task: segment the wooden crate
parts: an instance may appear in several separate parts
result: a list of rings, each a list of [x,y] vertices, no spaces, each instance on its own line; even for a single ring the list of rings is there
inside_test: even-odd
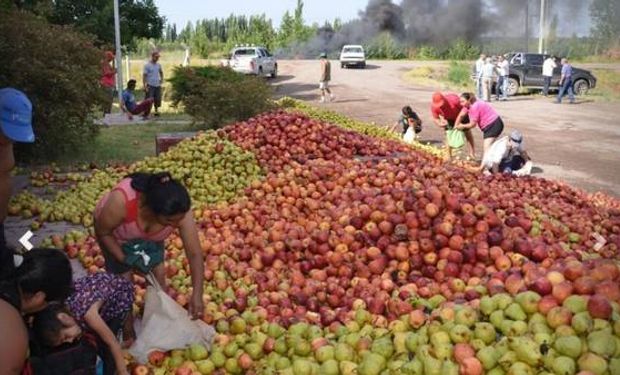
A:
[[[181,141],[187,138],[190,138],[196,135],[196,132],[178,132],[174,133],[160,133],[156,135],[156,155],[165,152],[169,149],[177,144]]]

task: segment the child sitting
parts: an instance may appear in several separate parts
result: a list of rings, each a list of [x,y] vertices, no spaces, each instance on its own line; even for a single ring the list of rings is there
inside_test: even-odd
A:
[[[83,329],[97,336],[100,356],[104,363],[104,374],[129,374],[126,368],[121,346],[116,336],[122,326],[122,323],[131,312],[134,300],[134,290],[131,282],[121,276],[107,273],[96,273],[82,278],[76,281],[74,287],[75,291],[66,301],[68,311],[52,311],[42,312],[40,316],[35,316],[33,323],[33,333],[40,343],[47,347],[52,348],[74,341],[81,336]]]

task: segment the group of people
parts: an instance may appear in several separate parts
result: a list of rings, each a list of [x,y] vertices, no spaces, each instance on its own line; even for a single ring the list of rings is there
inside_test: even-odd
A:
[[[138,103],[135,94],[137,83],[136,79],[129,79],[126,88],[121,94],[122,99],[120,105],[122,112],[126,114],[129,120],[133,120],[133,116],[140,116],[144,119],[148,119],[154,106],[154,116],[160,116],[159,108],[161,107],[162,99],[162,86],[164,79],[163,68],[159,62],[160,53],[157,51],[152,52],[150,60],[144,66],[142,79],[145,98]],[[107,100],[104,106],[104,115],[111,113],[113,100],[115,95],[115,82],[116,70],[114,66],[115,57],[112,52],[106,51],[102,63],[102,73],[100,84],[105,91]]]
[[[464,138],[462,143],[466,143],[469,158],[475,161],[475,152],[474,137],[471,130],[477,127],[481,130],[483,137],[483,158],[477,170],[481,171],[511,173],[520,169],[531,159],[523,147],[523,138],[521,133],[515,130],[510,134],[509,141],[501,152],[501,158],[489,165],[484,156],[488,154],[498,138],[502,135],[504,128],[503,120],[494,108],[487,102],[479,99],[472,93],[466,92],[461,94],[436,92],[432,95],[430,108],[434,124],[445,131],[446,137],[446,149],[448,153],[448,158],[452,160],[452,152],[454,148],[460,148],[462,144],[455,145],[451,142],[449,132],[455,132]],[[402,108],[401,117],[395,126],[401,126],[403,137],[410,128],[415,129],[415,133],[420,133],[422,129],[422,121],[416,112],[409,105]]]
[[[493,83],[496,82],[495,91],[496,100],[507,101],[507,93],[509,70],[509,63],[503,55],[488,57],[484,54],[481,54],[479,59],[475,62],[475,75],[476,81],[477,97],[489,102],[491,99],[493,88]]]
[[[203,296],[204,262],[197,229],[191,210],[191,201],[187,189],[166,172],[154,174],[133,174],[125,178],[99,201],[93,214],[96,238],[105,258],[105,272],[85,276],[75,280],[69,260],[63,251],[51,249],[33,249],[19,256],[5,242],[3,222],[6,218],[11,190],[11,171],[14,167],[13,142],[33,142],[35,138],[32,126],[32,104],[23,92],[10,88],[0,90],[0,333],[0,374],[51,374],[94,373],[98,357],[102,359],[104,374],[128,374],[119,337],[123,337],[127,346],[134,336],[131,312],[134,300],[133,274],[152,272],[160,285],[166,286],[163,241],[175,230],[179,231],[186,253],[192,278],[192,294],[189,304],[189,312],[193,318],[201,318],[204,308]]]

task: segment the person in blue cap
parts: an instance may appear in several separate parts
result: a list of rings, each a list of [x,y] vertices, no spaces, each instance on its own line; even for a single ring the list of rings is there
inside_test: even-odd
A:
[[[4,232],[4,221],[7,216],[8,207],[11,191],[11,170],[14,168],[15,162],[13,151],[13,142],[33,143],[35,139],[34,133],[32,127],[32,105],[30,101],[24,93],[18,90],[11,88],[0,89],[0,279],[12,271],[13,267],[13,252],[7,248]]]

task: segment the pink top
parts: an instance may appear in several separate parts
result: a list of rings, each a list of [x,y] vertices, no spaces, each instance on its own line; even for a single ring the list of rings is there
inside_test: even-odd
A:
[[[109,64],[109,63],[104,61],[102,67],[102,76],[100,82],[102,86],[112,88],[115,86],[115,71]]]
[[[95,219],[98,218],[112,191],[119,191],[124,195],[125,199],[126,214],[124,222],[113,231],[113,236],[121,245],[131,240],[139,239],[156,242],[164,241],[175,229],[169,225],[157,232],[151,233],[146,233],[140,226],[138,219],[138,215],[139,193],[131,187],[131,178],[125,178],[99,201],[95,210]]]
[[[484,130],[494,122],[499,116],[497,112],[492,108],[490,104],[486,102],[481,100],[477,100],[474,104],[471,105],[469,109],[463,107],[462,113],[468,114],[471,122],[477,122],[480,129]]]

